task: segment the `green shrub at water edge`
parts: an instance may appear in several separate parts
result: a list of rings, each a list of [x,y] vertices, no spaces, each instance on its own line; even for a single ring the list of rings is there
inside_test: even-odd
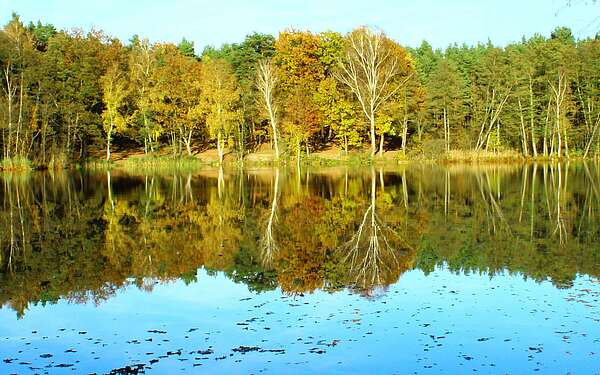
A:
[[[14,157],[10,158],[5,158],[0,161],[0,170],[5,171],[31,171],[32,167],[31,161],[26,158],[22,157]]]

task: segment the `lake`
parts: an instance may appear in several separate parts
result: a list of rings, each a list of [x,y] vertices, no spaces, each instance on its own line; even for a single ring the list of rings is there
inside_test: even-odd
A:
[[[600,373],[600,165],[589,163],[476,166],[421,164],[391,167],[291,168],[256,168],[164,173],[82,171],[0,176],[0,373],[161,373],[204,372],[214,374],[391,373]]]

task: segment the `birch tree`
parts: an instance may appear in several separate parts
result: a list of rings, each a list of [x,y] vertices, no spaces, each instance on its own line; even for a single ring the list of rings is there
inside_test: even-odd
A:
[[[495,142],[494,147],[497,151],[500,145],[500,118],[507,102],[513,94],[513,83],[508,72],[509,67],[506,55],[499,48],[491,48],[486,51],[486,55],[482,62],[482,71],[480,74],[480,83],[485,89],[480,91],[481,99],[484,104],[485,112],[481,125],[476,146],[476,151],[489,148],[494,131]]]
[[[154,144],[158,133],[151,128],[152,117],[150,101],[150,91],[156,62],[152,47],[147,39],[142,40],[136,40],[132,47],[129,57],[129,68],[130,80],[135,94],[134,101],[136,109],[129,120],[137,122],[141,120],[142,129],[141,133],[144,143],[144,153],[154,152]]]
[[[371,156],[374,156],[377,151],[376,136],[376,118],[379,114],[382,106],[407,82],[412,64],[406,51],[391,40],[382,32],[376,32],[362,26],[350,33],[346,39],[346,53],[340,65],[340,70],[335,74],[338,80],[348,86],[355,95],[370,126]]]
[[[33,45],[30,37],[17,14],[13,13],[12,18],[2,31],[3,35],[6,39],[3,43],[7,43],[8,53],[6,57],[0,56],[0,67],[2,67],[2,79],[0,85],[6,95],[8,122],[8,136],[7,145],[5,153],[6,157],[17,156],[23,156],[27,143],[26,130],[26,110],[28,78],[26,74],[28,67],[28,62],[31,63]],[[13,151],[10,150],[11,146],[14,147]]]
[[[105,108],[102,113],[103,125],[106,135],[106,161],[110,160],[111,154],[111,144],[113,135],[116,130],[122,129],[125,125],[125,120],[120,111],[127,93],[126,85],[122,75],[116,64],[109,68],[107,72],[101,79],[101,83]]]
[[[225,144],[231,140],[236,121],[240,119],[241,115],[236,109],[237,102],[239,101],[240,95],[235,78],[227,62],[221,59],[213,59],[204,64],[203,71],[202,88],[201,90],[204,101],[203,105],[207,114],[206,118],[206,122],[211,138],[216,140],[219,158],[219,162],[223,164],[224,150]]]
[[[13,110],[14,102],[16,94],[17,87],[13,79],[11,66],[11,62],[9,60],[4,68],[3,66],[2,74],[4,83],[3,87],[6,98],[6,108],[7,116],[8,132],[6,139],[4,143],[4,150],[3,155],[6,159],[12,156],[11,150],[13,131]],[[4,131],[3,134],[4,137]]]
[[[261,100],[263,108],[268,114],[272,132],[272,138],[274,146],[276,159],[279,159],[280,154],[278,142],[278,126],[277,119],[278,109],[275,100],[275,91],[277,86],[278,80],[276,69],[271,60],[264,59],[259,62],[257,72],[257,86],[261,96]]]
[[[549,85],[552,91],[552,101],[554,104],[555,123],[553,131],[553,140],[552,147],[554,147],[554,141],[555,135],[557,140],[557,148],[556,150],[558,158],[562,157],[563,142],[566,147],[566,151],[568,154],[568,146],[566,136],[566,132],[563,125],[563,119],[564,115],[563,110],[563,104],[566,96],[568,83],[564,73],[559,72],[557,82],[549,82]]]

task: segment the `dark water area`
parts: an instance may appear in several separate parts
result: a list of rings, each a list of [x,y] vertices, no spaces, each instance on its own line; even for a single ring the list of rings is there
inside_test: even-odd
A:
[[[275,169],[213,170],[190,173],[80,172],[0,176],[0,373],[290,373],[475,373],[600,373],[600,166],[592,162],[548,165],[442,166],[419,164],[389,168]]]

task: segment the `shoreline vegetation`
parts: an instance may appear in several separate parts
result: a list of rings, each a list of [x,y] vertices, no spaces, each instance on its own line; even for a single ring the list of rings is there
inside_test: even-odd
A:
[[[590,158],[572,157],[568,159],[544,158],[526,158],[519,154],[511,152],[494,153],[480,152],[452,152],[441,155],[437,158],[426,158],[422,156],[411,156],[392,151],[384,153],[383,157],[379,156],[372,158],[368,152],[354,152],[347,155],[342,152],[335,153],[329,152],[317,152],[307,157],[303,157],[299,163],[292,158],[282,157],[276,159],[274,153],[254,153],[248,154],[241,158],[235,155],[228,155],[222,163],[215,157],[211,158],[204,155],[198,155],[182,158],[169,156],[151,155],[123,156],[110,162],[101,159],[89,160],[77,166],[85,169],[100,170],[121,170],[132,173],[137,172],[144,172],[195,171],[222,167],[231,168],[284,167],[302,169],[309,167],[363,167],[371,165],[390,167],[414,163],[445,165],[472,165],[511,164],[577,162],[581,161],[598,162],[598,158]]]
[[[330,31],[317,33],[288,29],[274,35],[251,33],[242,42],[204,48],[199,54],[185,37],[179,44],[153,42],[136,35],[125,43],[98,30],[57,30],[53,25],[40,22],[26,24],[16,14],[0,31],[0,172],[66,168],[191,169],[217,165],[359,165],[429,161],[444,163],[493,163],[598,159],[600,152],[600,36],[576,40],[569,28],[558,27],[547,36],[538,34],[504,46],[495,46],[490,42],[470,46],[455,44],[436,50],[424,40],[418,48],[402,46],[382,32],[361,26],[346,34]]]
[[[342,150],[328,150],[321,152],[315,152],[308,156],[302,155],[299,164],[294,157],[282,155],[277,159],[274,152],[265,152],[249,153],[241,157],[232,153],[225,154],[224,161],[220,162],[215,150],[208,151],[190,156],[175,156],[163,153],[145,154],[141,153],[129,154],[116,152],[111,160],[96,158],[85,159],[69,165],[63,164],[51,164],[45,165],[35,164],[27,159],[3,159],[0,163],[0,173],[26,173],[37,170],[85,169],[96,170],[107,170],[118,169],[128,171],[167,171],[171,170],[190,171],[222,166],[227,167],[267,167],[271,166],[310,167],[358,166],[379,165],[391,166],[412,163],[461,164],[472,164],[476,165],[522,163],[549,163],[585,161],[599,161],[598,157],[590,157],[586,158],[574,156],[567,158],[535,157],[525,157],[518,153],[510,151],[499,152],[451,150],[436,157],[426,157],[422,155],[405,155],[398,151],[389,151],[371,158],[369,151],[352,151],[347,154]]]

